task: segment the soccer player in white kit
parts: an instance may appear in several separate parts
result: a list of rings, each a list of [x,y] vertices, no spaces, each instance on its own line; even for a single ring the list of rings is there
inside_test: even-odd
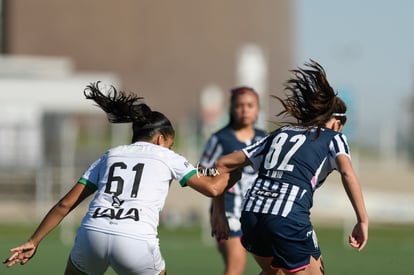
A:
[[[69,212],[91,194],[96,193],[78,230],[75,242],[70,254],[64,274],[103,274],[109,266],[119,274],[149,275],[166,274],[165,262],[160,252],[157,230],[160,212],[163,208],[172,180],[177,180],[181,186],[188,186],[207,196],[214,197],[223,193],[229,183],[238,180],[239,174],[230,179],[230,175],[224,173],[215,177],[211,177],[199,175],[196,168],[184,157],[170,150],[174,140],[174,130],[170,122],[162,113],[151,110],[149,106],[141,102],[142,98],[117,91],[113,86],[107,95],[101,93],[98,82],[87,86],[84,92],[87,99],[91,99],[106,112],[110,123],[123,123],[132,122],[133,133],[132,144],[111,148],[88,168],[71,190],[52,207],[28,241],[22,245],[11,249],[12,255],[3,262],[9,267],[18,263],[25,264],[33,257],[41,240],[60,223]]]

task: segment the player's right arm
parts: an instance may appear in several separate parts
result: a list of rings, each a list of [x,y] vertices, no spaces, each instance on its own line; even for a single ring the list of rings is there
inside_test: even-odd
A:
[[[77,183],[74,187],[53,206],[44,218],[38,227],[26,243],[11,249],[10,250],[13,254],[2,262],[10,267],[18,263],[22,265],[27,263],[34,255],[39,244],[45,236],[57,226],[71,210],[72,210],[87,197],[93,193],[94,191],[81,183]]]
[[[213,177],[201,175],[197,173],[193,175],[187,180],[186,185],[205,195],[209,197],[216,197],[222,194],[226,190],[235,184],[241,177],[241,171],[236,171],[232,173],[221,173]]]

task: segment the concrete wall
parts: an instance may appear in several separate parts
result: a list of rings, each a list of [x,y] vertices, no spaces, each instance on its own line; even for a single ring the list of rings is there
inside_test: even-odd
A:
[[[48,0],[29,1],[21,0],[4,0],[5,28],[4,47],[7,54],[54,56],[64,56],[73,59],[75,71],[105,71],[114,72],[119,76],[124,89],[144,96],[149,104],[158,110],[164,112],[175,122],[191,114],[197,113],[199,108],[199,94],[206,85],[214,83],[226,91],[236,84],[249,84],[237,78],[238,51],[246,44],[256,44],[262,51],[266,61],[268,78],[263,88],[265,94],[278,94],[282,92],[282,84],[288,76],[287,70],[291,68],[294,51],[294,13],[292,1],[281,1],[265,0],[261,1],[235,0],[222,1],[218,0],[204,1],[183,0],[162,1],[126,0],[121,1],[83,0],[62,1]],[[278,105],[267,108],[271,116],[277,113]],[[266,95],[262,103],[268,105],[269,100]]]

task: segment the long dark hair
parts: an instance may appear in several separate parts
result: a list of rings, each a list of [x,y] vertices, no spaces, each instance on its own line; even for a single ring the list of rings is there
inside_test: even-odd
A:
[[[284,108],[277,116],[285,115],[295,118],[297,121],[291,124],[307,127],[318,127],[318,131],[333,117],[341,121],[343,126],[346,121],[345,113],[347,108],[343,100],[338,97],[337,94],[330,85],[327,79],[325,71],[322,66],[315,61],[311,60],[305,64],[305,68],[299,68],[291,71],[293,77],[287,80],[285,84],[286,98],[282,99],[276,96],[273,96],[281,102]]]
[[[84,91],[85,97],[94,101],[107,115],[108,120],[112,123],[128,123],[132,122],[132,127],[133,133],[132,142],[135,142],[139,140],[151,140],[154,135],[158,132],[166,136],[174,136],[175,132],[171,123],[165,115],[156,111],[152,111],[150,107],[143,102],[143,98],[132,94],[127,95],[124,91],[119,91],[113,86],[110,87],[106,95],[102,93],[99,87],[100,80],[87,86]]]

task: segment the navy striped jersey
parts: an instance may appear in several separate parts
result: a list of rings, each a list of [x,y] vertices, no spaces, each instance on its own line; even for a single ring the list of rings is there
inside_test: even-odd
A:
[[[214,166],[215,161],[222,156],[244,148],[255,143],[266,136],[266,132],[255,128],[255,134],[252,140],[246,142],[242,142],[238,140],[233,129],[229,125],[212,134],[207,142],[203,153],[200,159],[200,165],[208,168]],[[241,204],[244,194],[254,181],[257,175],[251,166],[246,166],[242,172],[242,178],[229,190],[225,193],[226,207],[226,212],[230,212],[239,217],[241,212]]]
[[[243,211],[278,215],[295,219],[309,221],[310,209],[313,203],[313,194],[316,188],[320,186],[331,172],[336,169],[336,158],[340,153],[351,157],[345,135],[326,128],[320,128],[319,137],[316,128],[311,129],[297,126],[284,126],[260,141],[242,150],[250,160],[253,166],[258,172],[258,176],[252,187],[247,193],[243,202]]]

